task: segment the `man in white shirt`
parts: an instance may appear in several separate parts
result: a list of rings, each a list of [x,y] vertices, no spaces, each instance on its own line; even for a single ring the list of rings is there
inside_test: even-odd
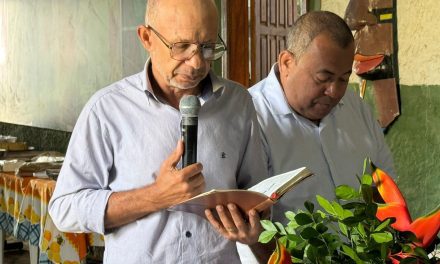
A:
[[[209,209],[205,214],[209,221],[195,214],[169,208],[206,190],[214,189],[248,188],[268,176],[263,160],[263,150],[259,138],[258,123],[251,97],[244,88],[236,83],[217,77],[210,69],[211,62],[221,56],[225,50],[224,42],[218,37],[218,14],[213,0],[149,0],[147,5],[146,24],[138,27],[138,33],[142,44],[149,53],[150,58],[142,72],[123,79],[95,93],[84,108],[75,126],[62,168],[49,207],[51,217],[60,230],[71,232],[97,232],[105,235],[104,263],[231,263],[240,263],[235,243],[256,244],[261,227],[256,210],[248,211],[247,222],[234,204],[220,205],[215,208],[220,218],[216,219]],[[185,95],[196,95],[201,103],[198,119],[198,163],[181,168],[180,162],[184,147],[180,140],[180,122],[179,101]]]
[[[262,139],[265,149],[270,174],[274,175],[304,166],[308,167],[315,175],[307,179],[284,196],[273,208],[273,220],[287,223],[284,212],[301,208],[306,200],[316,202],[315,196],[319,194],[329,199],[335,198],[334,189],[337,185],[345,184],[357,187],[359,183],[356,175],[361,176],[364,158],[369,157],[375,165],[394,176],[392,156],[377,121],[366,104],[347,87],[352,68],[354,53],[354,41],[351,31],[341,18],[331,12],[320,11],[308,13],[299,18],[290,30],[288,38],[288,49],[279,54],[278,61],[273,67],[267,78],[258,83],[249,90],[253,98],[262,132]]]

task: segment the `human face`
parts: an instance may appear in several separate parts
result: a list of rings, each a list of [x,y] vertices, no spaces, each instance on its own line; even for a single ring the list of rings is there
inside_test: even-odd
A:
[[[299,60],[295,60],[294,55],[288,51],[284,51],[280,56],[279,60],[280,72],[280,79],[286,97],[289,104],[297,113],[310,120],[317,123],[328,114],[339,102],[344,95],[346,90],[351,72],[354,53],[354,43],[345,48],[341,48],[332,40],[328,36],[321,34],[316,37],[312,42]]]
[[[194,55],[185,60],[181,61],[171,58],[169,47],[163,43],[161,37],[171,43],[182,42],[199,43],[215,43],[217,40],[217,28],[216,11],[211,9],[201,10],[199,9],[204,8],[203,4],[188,5],[186,1],[164,1],[153,25],[155,32],[148,28],[149,39],[151,44],[148,48],[152,65],[153,75],[156,81],[163,90],[176,88],[186,90],[196,88],[199,84],[208,74],[210,67],[210,61],[204,59],[200,45]],[[155,33],[160,31],[160,36]],[[199,3],[202,1],[194,1]]]

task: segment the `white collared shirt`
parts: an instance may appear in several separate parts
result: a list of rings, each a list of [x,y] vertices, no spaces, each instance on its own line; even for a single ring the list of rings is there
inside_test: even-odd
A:
[[[105,245],[104,262],[117,264],[162,263],[239,263],[235,242],[229,241],[216,232],[207,220],[195,214],[172,210],[162,210],[115,229],[105,232],[104,227],[104,215],[107,202],[111,193],[138,188],[153,183],[162,163],[173,151],[180,136],[180,126],[181,115],[178,110],[162,102],[156,98],[148,84],[146,69],[144,71],[117,82],[99,91],[92,97],[84,108],[73,131],[62,169],[57,181],[56,187],[49,206],[50,215],[59,229],[72,232],[95,232],[105,234]],[[243,87],[235,83],[218,78],[211,72],[208,78],[211,82],[204,88],[200,98],[202,105],[198,118],[198,161],[202,163],[207,190],[214,189],[247,188],[267,177],[267,173],[259,133],[258,123],[251,97]]]

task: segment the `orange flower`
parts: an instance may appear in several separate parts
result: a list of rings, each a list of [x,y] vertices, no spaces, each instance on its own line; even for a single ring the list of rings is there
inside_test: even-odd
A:
[[[412,221],[404,198],[393,179],[383,171],[378,168],[376,168],[372,175],[373,179],[382,198],[385,202],[385,204],[379,204],[376,216],[380,221],[393,217],[397,221],[390,226],[399,231],[410,231],[415,234],[421,243],[421,246],[425,248],[431,244],[440,230],[440,206],[430,213],[417,219],[413,223]]]
[[[268,261],[268,264],[291,264],[291,257],[289,253],[285,247],[277,240],[276,241],[276,250],[273,252]]]
[[[424,216],[420,217],[411,223],[409,230],[416,235],[421,242],[424,248],[430,245],[432,241],[433,241],[440,230],[440,206],[439,206],[430,213]]]

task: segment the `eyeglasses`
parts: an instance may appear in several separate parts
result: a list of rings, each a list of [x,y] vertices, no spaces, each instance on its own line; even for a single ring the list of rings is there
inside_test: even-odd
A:
[[[170,49],[170,57],[176,60],[181,61],[189,60],[198,50],[200,46],[200,48],[202,55],[205,60],[210,60],[210,61],[219,59],[224,53],[227,49],[225,44],[220,35],[218,35],[219,39],[220,39],[221,43],[202,43],[180,42],[170,43],[159,33],[155,29],[148,25],[145,26],[152,30],[162,42],[166,46]]]

